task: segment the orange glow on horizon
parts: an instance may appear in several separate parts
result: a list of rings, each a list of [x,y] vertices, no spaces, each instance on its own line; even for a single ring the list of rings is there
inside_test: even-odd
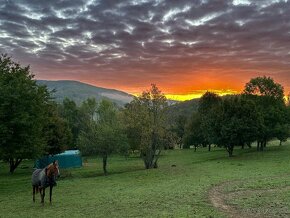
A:
[[[244,86],[250,79],[262,75],[248,75],[243,77],[237,78],[233,76],[226,77],[216,78],[210,73],[201,74],[193,79],[190,75],[186,74],[179,75],[180,78],[172,78],[169,82],[168,80],[164,81],[138,81],[138,83],[123,83],[118,83],[114,81],[95,81],[91,79],[66,77],[54,78],[54,80],[74,80],[78,81],[95,86],[110,89],[120,90],[138,97],[143,91],[150,89],[150,84],[154,82],[164,95],[168,98],[167,99],[179,101],[183,101],[190,100],[195,98],[199,98],[207,91],[213,92],[221,96],[225,95],[236,94],[241,93],[244,88]],[[290,86],[284,83],[280,78],[278,79],[274,78],[275,82],[282,84],[286,95],[290,92]],[[40,78],[43,79],[51,79],[49,78]]]
[[[171,100],[182,101],[190,100],[192,99],[199,98],[207,92],[207,91],[216,93],[217,94],[221,96],[228,95],[239,94],[240,92],[233,90],[197,90],[192,93],[186,94],[165,94],[166,98]]]
[[[213,90],[209,89],[207,90],[196,90],[190,93],[181,94],[175,93],[177,94],[171,93],[165,93],[166,98],[171,100],[180,101],[184,101],[199,98],[205,93],[208,91],[213,92],[221,96],[228,95],[238,94],[240,93],[239,91],[231,90]],[[140,93],[130,93],[135,96],[140,96]]]

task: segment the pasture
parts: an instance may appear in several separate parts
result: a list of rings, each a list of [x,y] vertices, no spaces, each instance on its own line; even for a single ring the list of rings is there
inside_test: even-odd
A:
[[[41,206],[39,193],[36,198],[36,203],[32,202],[31,174],[33,165],[32,161],[24,161],[13,175],[8,174],[8,166],[0,161],[0,217],[119,217],[247,217],[255,215],[262,217],[290,217],[290,142],[285,143],[280,147],[278,142],[273,140],[264,152],[256,152],[256,148],[242,150],[237,147],[234,152],[235,157],[229,158],[226,150],[219,148],[214,148],[209,153],[206,148],[199,148],[196,153],[192,150],[172,150],[162,151],[158,169],[144,170],[143,162],[137,157],[126,158],[119,156],[111,156],[108,161],[109,176],[102,176],[102,159],[94,158],[84,159],[84,167],[76,169],[61,169],[61,177],[58,181],[58,185],[53,190],[53,197],[51,206],[47,194],[45,198],[45,205]]]

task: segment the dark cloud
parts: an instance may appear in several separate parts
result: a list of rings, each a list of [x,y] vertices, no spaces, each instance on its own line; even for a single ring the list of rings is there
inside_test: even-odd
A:
[[[158,0],[82,0],[51,1],[28,0],[19,1],[5,0],[0,0],[0,45],[1,53],[8,53],[23,63],[31,65],[34,72],[39,78],[64,78],[89,80],[93,83],[111,86],[115,84],[121,84],[124,88],[130,81],[132,87],[140,87],[142,83],[151,81],[172,84],[172,80],[179,78],[200,77],[201,72],[217,72],[210,75],[223,79],[232,71],[232,76],[240,77],[242,81],[247,76],[266,74],[276,77],[289,87],[290,81],[290,2],[286,0],[263,0],[259,1],[249,0],[199,0],[195,1],[185,0],[174,1]]]

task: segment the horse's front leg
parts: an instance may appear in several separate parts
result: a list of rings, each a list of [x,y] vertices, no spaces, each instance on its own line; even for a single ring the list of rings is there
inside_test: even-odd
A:
[[[45,189],[46,188],[42,188],[40,189],[41,201],[42,205],[44,205]]]
[[[52,190],[53,186],[51,184],[50,187],[50,202],[51,204],[52,196]]]
[[[37,187],[33,186],[33,202],[35,202],[35,192],[36,188]]]

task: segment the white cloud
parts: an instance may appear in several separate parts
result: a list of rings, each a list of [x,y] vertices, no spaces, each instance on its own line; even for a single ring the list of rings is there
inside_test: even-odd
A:
[[[251,1],[247,0],[233,0],[233,5],[250,5],[251,3]]]
[[[206,24],[207,22],[218,17],[222,14],[224,13],[221,12],[217,12],[219,13],[214,13],[206,15],[200,18],[192,20],[187,19],[184,21],[192,26],[198,26]]]
[[[169,11],[164,14],[163,19],[162,17],[163,22],[165,22],[171,19],[176,15],[180,13],[185,13],[187,12],[192,8],[188,5],[184,6],[182,9],[176,8],[170,9]]]

